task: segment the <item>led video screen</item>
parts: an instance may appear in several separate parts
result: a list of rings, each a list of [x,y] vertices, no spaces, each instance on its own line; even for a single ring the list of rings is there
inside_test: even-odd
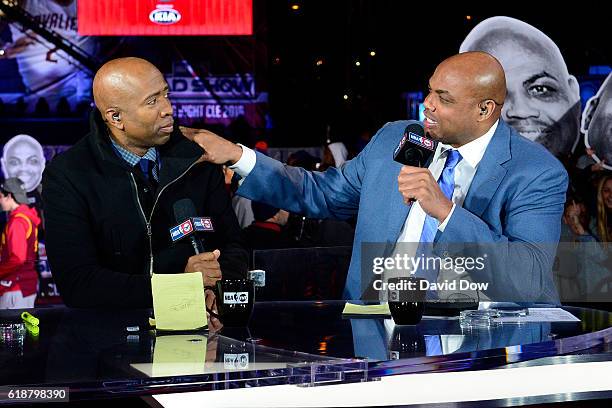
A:
[[[252,0],[104,0],[78,0],[78,31],[80,35],[137,36],[167,36],[196,35],[200,36],[213,35],[252,35]]]

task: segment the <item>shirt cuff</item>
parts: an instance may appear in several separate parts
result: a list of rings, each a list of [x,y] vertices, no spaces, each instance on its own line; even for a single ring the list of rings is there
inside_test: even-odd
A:
[[[241,144],[237,144],[242,147],[242,157],[234,164],[227,167],[232,170],[236,173],[243,178],[247,177],[251,172],[255,166],[256,162],[256,155],[255,151]]]
[[[456,204],[453,203],[453,205],[449,213],[443,222],[438,226],[438,230],[441,232],[443,232],[447,225],[455,209],[456,205]]]

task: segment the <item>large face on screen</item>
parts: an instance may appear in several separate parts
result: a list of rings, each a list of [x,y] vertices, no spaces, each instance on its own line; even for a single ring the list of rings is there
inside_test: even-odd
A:
[[[478,50],[490,53],[499,60],[505,70],[508,92],[506,101],[502,108],[502,118],[524,136],[543,145],[556,156],[563,157],[571,153],[579,135],[580,113],[579,87],[575,78],[568,73],[565,63],[556,45],[540,31],[520,21],[503,17],[494,17],[483,22],[472,31],[461,46],[461,51]]]
[[[605,81],[596,95],[588,101],[583,116],[583,131],[585,134],[585,144],[592,149],[599,160],[603,160],[606,168],[612,169],[612,74],[610,74]]]
[[[42,147],[35,139],[27,135],[17,135],[8,141],[3,150],[3,154],[0,160],[5,179],[11,177],[18,177],[24,184],[27,192],[31,192],[40,184],[45,164],[45,160]]]

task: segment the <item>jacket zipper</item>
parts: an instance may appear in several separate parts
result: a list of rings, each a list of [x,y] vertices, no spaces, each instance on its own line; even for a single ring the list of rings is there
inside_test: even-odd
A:
[[[141,213],[145,222],[147,230],[147,234],[149,246],[149,273],[151,278],[153,274],[153,263],[154,259],[152,249],[152,231],[151,222],[154,211],[159,198],[165,189],[172,184],[177,181],[181,178],[199,162],[196,161],[187,168],[186,170],[173,180],[164,186],[162,188],[157,195],[152,208],[150,215],[148,219],[145,214],[139,198],[138,189],[133,173],[129,173],[131,178],[132,184],[135,190],[138,205]]]

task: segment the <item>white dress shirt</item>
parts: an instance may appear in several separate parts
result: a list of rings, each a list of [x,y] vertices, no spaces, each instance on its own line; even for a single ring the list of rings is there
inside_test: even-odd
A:
[[[497,128],[498,122],[497,120],[490,129],[483,135],[457,149],[462,156],[462,160],[456,165],[454,173],[454,190],[452,198],[453,206],[450,212],[443,222],[439,225],[438,230],[443,232],[454,211],[456,206],[462,206],[478,166],[491,139]],[[419,243],[426,216],[418,201],[413,203],[397,242],[402,242]],[[436,181],[440,176],[444,168],[448,152],[452,146],[439,143],[435,152],[433,160],[428,168]]]
[[[438,227],[440,231],[444,230],[457,205],[462,206],[477,168],[492,137],[498,125],[498,121],[483,135],[457,149],[463,158],[455,167],[454,178],[455,185],[452,198],[453,206],[448,216]],[[397,242],[404,242],[419,243],[426,215],[419,203],[415,202],[405,221],[404,225]],[[239,161],[229,167],[244,179],[250,174],[256,163],[256,155],[255,151],[241,144],[243,153]],[[444,169],[447,153],[451,146],[439,143],[429,168],[433,176],[437,180]]]

